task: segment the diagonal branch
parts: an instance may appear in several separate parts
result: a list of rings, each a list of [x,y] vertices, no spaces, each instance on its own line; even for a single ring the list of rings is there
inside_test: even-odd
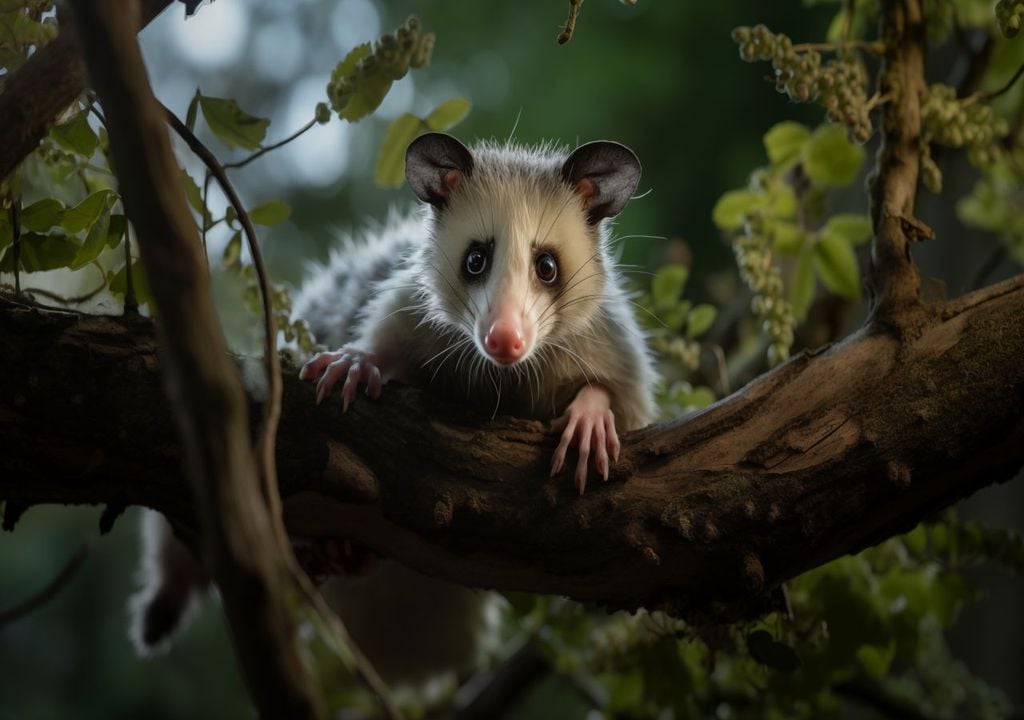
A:
[[[105,109],[113,159],[127,215],[135,228],[159,319],[159,341],[170,402],[184,443],[187,469],[199,509],[203,553],[223,598],[238,658],[258,710],[263,717],[320,718],[324,713],[298,652],[292,562],[276,526],[281,518],[272,514],[260,494],[249,435],[247,409],[238,373],[227,357],[227,349],[214,308],[208,272],[172,152],[162,109],[152,95],[136,37],[139,6],[118,0],[75,0],[73,6],[91,80]]]
[[[288,531],[302,536],[347,536],[427,574],[471,585],[565,595],[615,608],[663,608],[682,615],[727,619],[759,610],[766,590],[799,573],[908,529],[923,517],[989,484],[1013,478],[1024,462],[1024,280],[1022,276],[934,308],[912,341],[873,324],[825,352],[801,355],[698,414],[624,436],[622,459],[610,481],[579,497],[565,478],[549,479],[545,470],[556,440],[534,422],[466,418],[413,388],[388,385],[380,401],[359,400],[344,414],[334,404],[314,405],[312,388],[287,368],[277,458]],[[47,502],[137,504],[158,508],[188,525],[195,518],[180,478],[181,455],[159,389],[151,326],[144,320],[90,317],[9,305],[0,311],[0,368],[0,426],[0,498],[27,505]]]

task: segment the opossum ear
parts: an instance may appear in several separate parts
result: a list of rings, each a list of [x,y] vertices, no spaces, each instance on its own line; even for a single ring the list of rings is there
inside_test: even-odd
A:
[[[609,141],[595,141],[583,145],[572,153],[562,167],[561,176],[586,202],[589,224],[596,224],[605,218],[614,216],[621,212],[632,196],[641,175],[641,165],[635,154],[628,148],[618,143]]]
[[[414,140],[408,147],[406,153],[406,178],[413,192],[422,200],[440,208],[446,206],[449,195],[464,179],[472,174],[474,160],[469,150],[455,138],[441,133],[427,133]]]

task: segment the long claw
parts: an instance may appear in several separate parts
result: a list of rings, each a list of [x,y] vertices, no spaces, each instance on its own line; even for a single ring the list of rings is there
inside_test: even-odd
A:
[[[575,477],[576,486],[581,494],[584,494],[589,467],[589,461],[593,424],[588,417],[580,427],[579,438],[578,459]]]
[[[608,452],[607,451],[604,420],[601,417],[594,425],[594,431],[595,469],[602,477],[605,482],[607,482],[609,474]]]
[[[382,388],[382,378],[380,370],[376,365],[370,367],[370,376],[367,382],[367,395],[373,399],[379,399]]]
[[[552,463],[550,476],[552,477],[562,470],[567,450],[574,436],[577,422],[576,417],[571,417],[563,431],[559,444],[555,451]]]
[[[618,463],[621,446],[617,433],[615,425],[614,416],[609,412],[604,421],[607,434],[608,442],[608,447],[611,453],[612,462]]]

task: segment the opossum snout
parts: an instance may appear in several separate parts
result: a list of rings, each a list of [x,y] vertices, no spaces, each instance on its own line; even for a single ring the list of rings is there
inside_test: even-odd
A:
[[[491,359],[502,365],[511,365],[521,359],[525,353],[526,345],[521,328],[515,321],[503,317],[494,321],[489,328],[483,341],[484,348]]]

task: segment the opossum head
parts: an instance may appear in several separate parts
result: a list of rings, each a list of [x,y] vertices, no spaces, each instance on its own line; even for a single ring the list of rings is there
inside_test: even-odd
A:
[[[419,137],[408,148],[406,159],[407,180],[416,195],[434,207],[432,240],[423,253],[422,291],[427,302],[429,321],[452,330],[495,366],[516,366],[538,355],[565,346],[564,338],[586,332],[602,307],[608,270],[601,222],[620,213],[632,195],[640,176],[640,163],[630,149],[611,141],[590,142],[567,154],[547,146],[531,148],[485,144],[470,150],[450,136],[433,133]]]

